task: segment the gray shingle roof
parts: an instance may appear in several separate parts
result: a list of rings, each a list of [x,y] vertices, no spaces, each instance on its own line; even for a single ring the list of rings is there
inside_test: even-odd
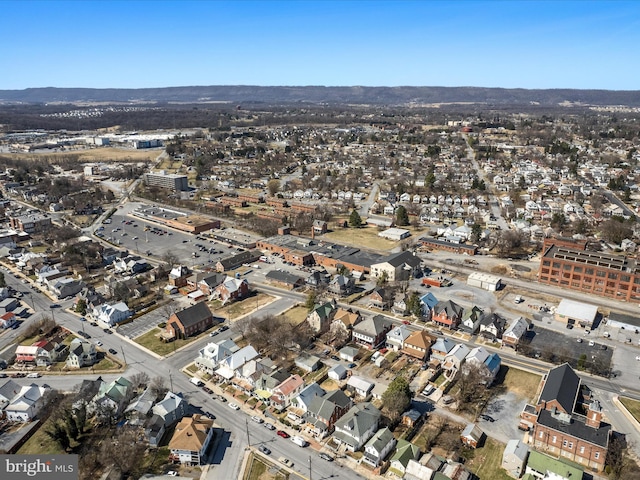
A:
[[[540,401],[549,402],[555,400],[560,404],[566,413],[571,414],[573,411],[580,384],[580,379],[570,366],[566,363],[550,370],[548,374],[545,384],[540,396]]]

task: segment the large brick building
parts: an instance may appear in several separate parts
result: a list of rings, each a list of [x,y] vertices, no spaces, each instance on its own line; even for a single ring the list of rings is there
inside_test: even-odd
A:
[[[640,302],[640,268],[635,259],[631,259],[621,255],[614,255],[586,250],[586,242],[575,243],[562,239],[551,238],[545,239],[538,277],[539,282],[595,295],[609,297],[636,303]]]
[[[520,428],[530,430],[529,441],[534,447],[585,466],[596,471],[604,470],[611,432],[611,426],[602,421],[602,410],[598,401],[592,398],[590,390],[582,384],[580,379],[568,364],[563,364],[550,370],[544,379],[537,405],[526,404],[521,415]]]

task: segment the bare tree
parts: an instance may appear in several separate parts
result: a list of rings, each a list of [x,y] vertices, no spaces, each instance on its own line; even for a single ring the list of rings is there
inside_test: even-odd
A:
[[[138,433],[133,429],[124,427],[115,430],[112,435],[107,437],[103,442],[101,451],[104,463],[112,464],[120,474],[120,478],[124,479],[132,476],[137,478],[138,468],[142,466],[142,460],[145,447],[143,442],[138,441]]]
[[[150,387],[151,391],[155,396],[157,398],[165,397],[164,396],[168,391],[165,378],[160,376],[156,376],[151,380]]]
[[[130,380],[133,390],[138,390],[146,388],[149,382],[150,378],[148,374],[144,372],[138,372],[131,377]]]

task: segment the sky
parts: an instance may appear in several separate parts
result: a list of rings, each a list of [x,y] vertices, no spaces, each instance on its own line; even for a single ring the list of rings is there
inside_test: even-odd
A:
[[[558,88],[640,90],[640,1],[513,1],[425,1],[347,1],[335,0],[313,1],[161,1],[90,0],[62,1],[0,0],[0,90],[40,87],[137,88],[198,85],[325,86],[461,86],[516,88]]]

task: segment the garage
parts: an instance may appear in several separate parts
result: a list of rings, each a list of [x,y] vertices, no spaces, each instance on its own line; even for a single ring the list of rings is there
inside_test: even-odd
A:
[[[490,291],[495,291],[499,290],[502,284],[500,277],[479,272],[474,272],[469,275],[467,282],[468,285],[484,289]]]

